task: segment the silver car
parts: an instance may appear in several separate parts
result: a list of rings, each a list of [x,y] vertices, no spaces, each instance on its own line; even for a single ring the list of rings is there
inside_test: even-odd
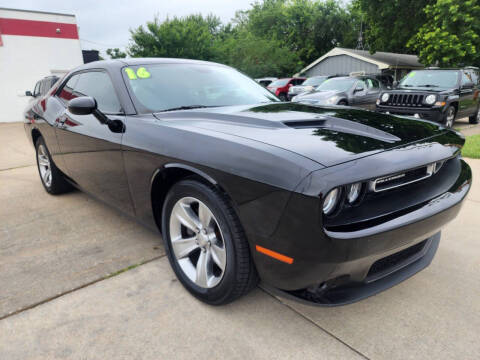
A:
[[[295,96],[300,94],[313,92],[317,87],[330,77],[331,76],[314,76],[307,79],[300,85],[290,87],[290,88],[287,95],[287,99],[290,100]]]
[[[351,77],[338,77],[325,80],[321,85],[316,88],[314,92],[301,94],[292,98],[292,102],[297,102],[316,105],[349,105],[374,110],[376,105],[376,101],[383,87],[379,81],[373,77],[367,76],[353,76]]]

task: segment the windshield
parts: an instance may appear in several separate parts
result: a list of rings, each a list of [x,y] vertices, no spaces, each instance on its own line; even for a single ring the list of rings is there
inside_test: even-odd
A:
[[[287,78],[288,79],[280,79],[272,82],[269,86],[272,87],[282,87],[286,85],[291,80]]]
[[[319,77],[313,77],[309,78],[302,83],[302,85],[313,86],[317,86],[324,82],[327,78],[326,76],[323,76]]]
[[[433,70],[429,71],[427,70],[425,71],[414,71],[410,72],[407,76],[402,79],[399,85],[401,87],[440,87],[445,88],[456,87],[458,80],[458,71],[452,70]]]
[[[129,84],[138,102],[150,112],[158,112],[176,108],[197,107],[211,107],[254,104],[279,101],[273,94],[250,78],[231,68],[218,65],[198,64],[171,64],[155,64],[139,66],[130,66],[123,69],[124,78]]]
[[[338,91],[344,92],[351,88],[355,83],[358,79],[350,78],[334,78],[332,79],[328,79],[323,82],[318,88],[317,86],[317,91],[337,90]]]

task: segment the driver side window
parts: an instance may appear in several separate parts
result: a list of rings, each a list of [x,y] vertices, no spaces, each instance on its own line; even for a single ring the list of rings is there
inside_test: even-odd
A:
[[[37,82],[35,86],[33,95],[34,97],[38,97],[40,94],[40,89],[41,81],[40,81],[38,82]]]
[[[367,80],[366,78],[366,82],[368,90],[371,93],[380,91],[379,90],[379,82],[375,79],[368,78]]]
[[[65,106],[67,106],[68,102],[72,99],[76,97],[73,93],[74,88],[80,76],[81,75],[77,74],[71,77],[66,83],[58,95],[58,98],[61,99]]]
[[[462,72],[462,77],[461,86],[469,85],[473,85],[473,82],[470,76],[471,75],[464,72]]]
[[[355,89],[356,94],[358,95],[362,95],[364,91],[367,87],[364,81],[363,80],[359,80],[356,84]]]
[[[110,78],[108,74],[102,71],[91,71],[80,74],[80,78],[75,86],[74,91],[75,96],[88,96],[92,97],[97,101],[98,109],[104,113],[117,114],[122,111],[121,106]]]

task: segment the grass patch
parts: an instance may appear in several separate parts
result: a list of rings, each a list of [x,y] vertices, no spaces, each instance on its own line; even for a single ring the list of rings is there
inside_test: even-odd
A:
[[[480,159],[480,135],[472,135],[474,136],[470,136],[466,137],[466,141],[464,146],[462,150],[462,156],[470,158]]]
[[[120,274],[129,270],[131,270],[141,265],[143,265],[144,262],[141,263],[135,264],[134,264],[127,267],[119,270],[106,276],[106,279],[116,276]]]

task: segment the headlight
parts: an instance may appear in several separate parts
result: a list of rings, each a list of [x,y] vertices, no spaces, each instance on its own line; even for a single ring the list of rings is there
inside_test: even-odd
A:
[[[362,183],[357,183],[350,185],[347,189],[347,199],[348,203],[352,204],[356,202],[358,199],[361,193]]]
[[[381,100],[383,102],[387,102],[389,98],[389,93],[384,93],[383,95],[382,93]]]
[[[324,200],[323,205],[323,213],[327,215],[332,213],[336,206],[340,197],[340,192],[338,188],[335,188],[328,193]]]
[[[327,104],[336,104],[339,98],[339,96],[333,96],[328,99],[326,101]]]
[[[426,104],[431,105],[435,103],[436,99],[436,95],[431,94],[431,95],[426,96],[425,101]]]

